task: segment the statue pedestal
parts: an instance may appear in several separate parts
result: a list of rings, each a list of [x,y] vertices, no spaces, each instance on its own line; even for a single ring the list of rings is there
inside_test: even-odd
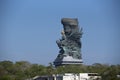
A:
[[[57,57],[54,62],[54,64],[57,68],[57,66],[65,65],[69,65],[74,64],[74,65],[78,64],[76,65],[80,64],[84,64],[83,63],[82,59],[75,59],[71,56],[67,56],[69,55],[65,56],[62,58]]]

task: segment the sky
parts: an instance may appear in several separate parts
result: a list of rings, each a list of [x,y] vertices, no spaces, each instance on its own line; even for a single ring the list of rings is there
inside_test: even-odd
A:
[[[59,52],[59,49],[55,41],[61,39],[61,31],[63,30],[63,26],[61,23],[61,19],[64,18],[78,18],[79,24],[79,26],[83,28],[83,35],[81,39],[82,45],[81,52],[82,50],[82,57],[84,64],[92,64],[96,63],[109,64],[120,64],[120,35],[119,37],[120,31],[119,33],[120,27],[120,1],[118,0],[66,0],[1,0],[0,3],[0,61],[7,60],[14,61],[12,62],[21,61],[27,61],[33,63],[41,64],[44,65],[48,65],[49,63],[54,61],[57,56]]]

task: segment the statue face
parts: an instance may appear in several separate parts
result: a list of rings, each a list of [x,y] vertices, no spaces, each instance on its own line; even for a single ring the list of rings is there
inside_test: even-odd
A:
[[[72,31],[71,27],[69,26],[71,25],[64,25],[64,31],[66,35],[70,35],[70,34]]]

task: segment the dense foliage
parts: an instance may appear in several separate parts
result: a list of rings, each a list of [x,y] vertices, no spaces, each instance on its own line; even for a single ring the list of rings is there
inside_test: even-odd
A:
[[[120,80],[120,78],[116,78],[118,77],[116,75],[120,74],[120,65],[112,65],[102,64],[96,63],[92,65],[72,65],[62,66],[55,68],[50,62],[49,66],[47,66],[36,64],[32,64],[26,61],[21,61],[14,63],[10,61],[1,61],[0,64],[0,80],[26,80],[34,77],[38,75],[49,75],[54,74],[69,73],[85,73],[92,72],[99,73],[102,77],[103,80]]]

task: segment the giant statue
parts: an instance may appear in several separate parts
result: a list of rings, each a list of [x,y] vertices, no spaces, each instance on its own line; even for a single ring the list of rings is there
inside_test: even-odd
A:
[[[61,22],[63,25],[63,30],[61,31],[62,37],[62,38],[56,41],[57,44],[60,50],[58,55],[54,62],[54,65],[57,66],[65,65],[70,64],[82,64],[81,49],[81,42],[80,38],[82,37],[83,31],[82,33],[82,28],[79,29],[78,23],[78,19],[74,18],[76,19],[67,18],[63,18],[61,21]]]

